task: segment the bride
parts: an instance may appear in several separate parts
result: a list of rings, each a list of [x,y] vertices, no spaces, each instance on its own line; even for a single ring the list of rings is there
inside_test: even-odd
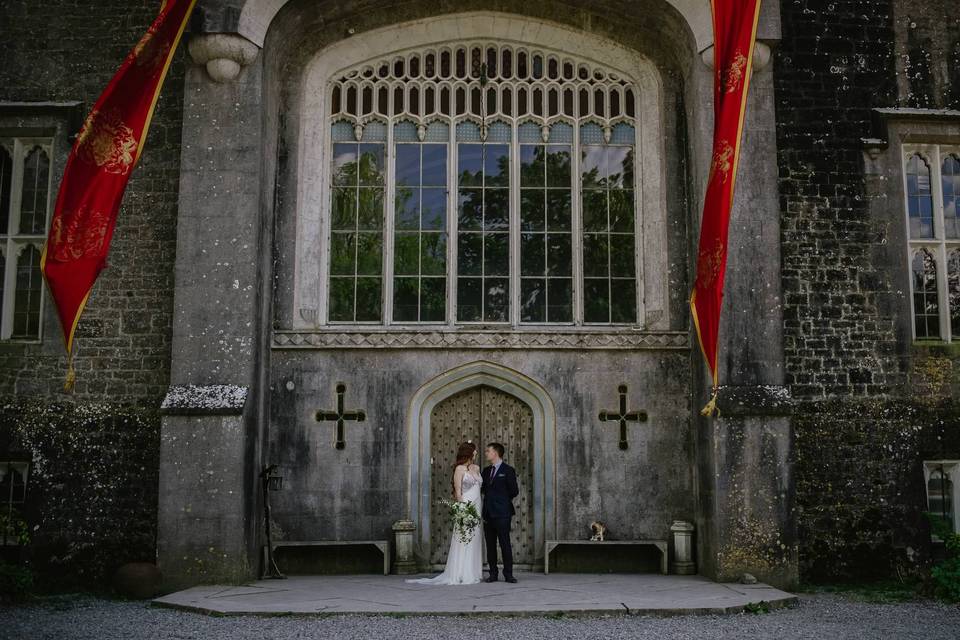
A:
[[[451,536],[451,541],[445,570],[439,576],[406,581],[412,583],[435,585],[463,585],[480,583],[482,578],[482,540],[479,524],[472,530],[472,535],[454,530]],[[477,451],[476,445],[470,442],[459,445],[452,481],[454,498],[458,502],[472,503],[478,514],[482,513],[481,502],[481,490],[482,480],[479,468],[474,462]],[[462,542],[461,537],[469,537],[469,542]]]

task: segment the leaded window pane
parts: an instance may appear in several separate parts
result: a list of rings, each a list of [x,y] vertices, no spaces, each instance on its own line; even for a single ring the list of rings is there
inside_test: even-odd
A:
[[[918,249],[914,255],[912,266],[913,280],[913,300],[915,323],[915,334],[918,339],[935,339],[940,338],[939,312],[939,304],[937,288],[937,267],[933,255],[926,249]]]
[[[21,234],[30,235],[42,235],[45,231],[47,215],[50,162],[46,151],[37,146],[30,151],[25,159],[24,166],[19,230]]]
[[[336,322],[382,322],[384,194],[384,146],[379,143],[340,142],[333,145],[333,181],[331,216],[329,312],[330,320]]]
[[[12,338],[29,339],[38,337],[39,333],[40,305],[41,296],[42,278],[40,267],[40,251],[32,245],[26,245],[22,249],[17,261],[16,282]]]
[[[950,318],[951,334],[955,337],[960,337],[960,247],[951,251],[948,255],[947,274],[948,296]]]
[[[457,319],[463,322],[506,322],[509,318],[510,287],[509,282],[510,269],[509,198],[510,177],[509,144],[459,143],[458,148],[458,281]]]
[[[571,147],[567,145],[541,144],[522,144],[520,148],[520,227],[522,231],[520,248],[521,276],[521,323],[571,322],[573,318],[571,288],[572,264],[571,237],[572,222],[571,203]]]
[[[960,158],[955,155],[947,155],[942,164],[941,171],[941,177],[943,201],[944,227],[944,234],[946,238],[960,238],[960,221],[958,221],[958,202],[960,202]]]
[[[918,154],[914,154],[907,163],[907,203],[910,233],[910,238],[934,238],[933,211],[933,201],[931,187],[930,167],[924,158]]]
[[[581,149],[581,206],[583,226],[584,320],[588,323],[632,323],[637,322],[635,205],[633,187],[634,151],[632,145],[584,144]],[[596,130],[584,126],[581,136],[586,140],[596,140]]]
[[[446,314],[447,212],[447,144],[397,143],[396,148],[395,172],[396,176],[395,209],[393,319],[397,322],[442,322]]]

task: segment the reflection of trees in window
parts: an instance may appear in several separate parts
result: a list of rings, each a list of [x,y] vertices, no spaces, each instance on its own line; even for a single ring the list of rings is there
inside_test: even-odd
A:
[[[458,242],[457,319],[466,322],[506,322],[509,318],[510,291],[509,228],[509,144],[472,144],[460,143],[458,147]]]
[[[929,250],[922,248],[915,252],[912,263],[915,328],[915,334],[918,339],[940,337],[939,316],[939,304],[937,288],[937,267],[933,256]]]
[[[907,203],[911,238],[934,238],[933,215],[933,202],[931,188],[930,166],[920,154],[913,154],[907,164]]]
[[[572,313],[571,176],[571,146],[563,144],[525,144],[520,147],[520,166],[521,295],[521,322],[572,322]]]
[[[334,157],[330,257],[330,321],[377,322],[382,320],[382,274],[384,199],[383,179],[384,153],[382,144],[336,143],[333,152]]]
[[[946,156],[941,166],[941,177],[943,201],[944,225],[945,238],[960,238],[960,221],[958,221],[958,202],[960,202],[960,158],[952,154]]]
[[[47,214],[49,175],[49,159],[46,152],[40,147],[36,145],[27,155],[24,166],[19,230],[21,234],[44,234]]]
[[[949,310],[950,316],[951,332],[953,336],[960,336],[960,248],[953,248],[948,255],[947,273]]]
[[[630,324],[638,322],[638,234],[635,229],[634,150],[639,141],[633,119],[638,115],[637,91],[628,78],[594,63],[557,53],[532,52],[506,43],[449,42],[441,46],[368,61],[331,78],[329,103],[335,155],[349,155],[334,162],[333,224],[331,228],[330,295],[322,321],[343,322],[380,317],[385,324],[422,323]],[[383,228],[366,228],[353,217],[356,208],[363,214],[365,171],[358,149],[375,142],[391,144],[385,152],[390,170]],[[378,249],[389,262],[368,273],[360,268],[364,234],[377,233]],[[446,174],[427,179],[427,154],[445,152]],[[387,307],[371,313],[361,301],[368,283]],[[581,230],[581,204],[590,218]],[[584,269],[585,252],[593,262]]]
[[[396,172],[393,319],[399,322],[443,322],[446,316],[447,196],[447,145],[405,143],[396,145]]]
[[[582,151],[581,175],[582,185],[583,262],[584,282],[584,320],[589,323],[634,323],[637,318],[635,233],[633,178],[633,147],[610,145],[583,145]]]
[[[11,337],[18,338],[33,338],[39,336],[39,326],[41,291],[40,251],[32,245],[28,245],[22,249],[18,259],[17,266],[13,332]]]

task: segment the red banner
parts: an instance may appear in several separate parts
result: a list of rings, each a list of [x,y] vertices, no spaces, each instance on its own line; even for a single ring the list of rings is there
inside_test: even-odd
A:
[[[742,130],[748,93],[760,6],[760,0],[712,0],[714,39],[714,132],[712,162],[705,196],[696,269],[696,279],[690,300],[691,310],[700,346],[712,376],[713,391],[711,399],[703,411],[704,416],[715,412],[718,385],[719,329],[727,255],[729,218],[734,197]]]
[[[131,172],[139,159],[161,87],[196,0],[167,0],[161,4],[160,13],[146,33],[127,56],[86,119],[67,161],[41,262],[41,268],[56,306],[63,330],[69,365],[66,388],[72,388],[74,377],[72,365],[74,332],[96,279],[104,268],[119,209]]]

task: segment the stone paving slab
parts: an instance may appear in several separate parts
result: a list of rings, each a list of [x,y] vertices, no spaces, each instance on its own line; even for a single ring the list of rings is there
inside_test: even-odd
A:
[[[742,611],[749,603],[766,602],[769,607],[787,606],[796,602],[796,596],[764,584],[748,585],[717,583],[703,577],[648,574],[614,574],[608,575],[518,573],[519,584],[496,583],[458,586],[436,586],[405,583],[406,576],[297,576],[282,580],[264,580],[240,586],[198,586],[155,599],[153,605],[195,611],[215,615],[365,614],[416,615],[476,615],[591,614],[611,613],[642,615],[669,615],[733,613]]]

